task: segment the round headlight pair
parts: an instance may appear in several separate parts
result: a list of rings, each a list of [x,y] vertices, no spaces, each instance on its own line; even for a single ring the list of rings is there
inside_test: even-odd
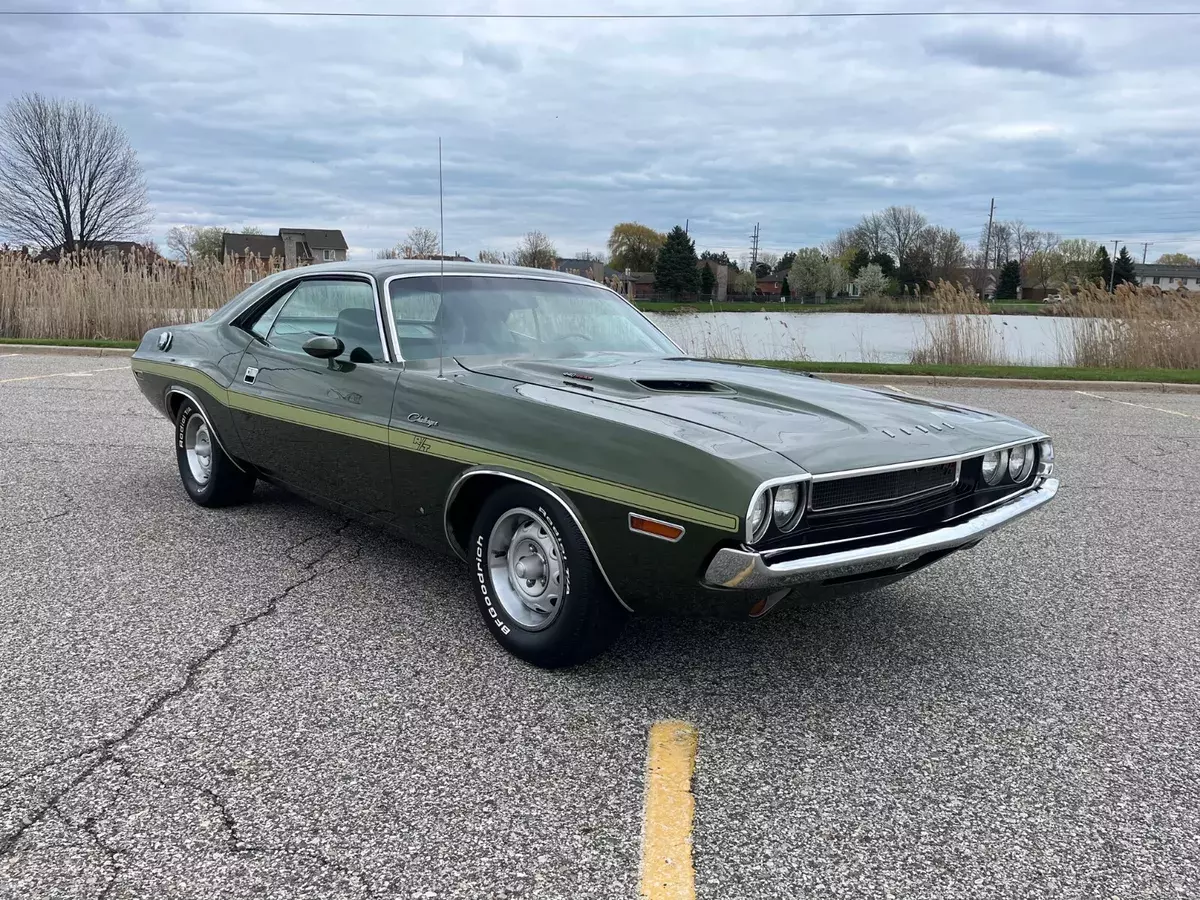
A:
[[[1008,472],[1012,481],[1019,484],[1025,481],[1032,473],[1035,457],[1034,448],[1032,444],[1016,446],[1009,451]]]
[[[982,474],[986,484],[994,486],[1002,480],[1008,463],[1009,450],[1001,450],[985,454],[982,461]]]
[[[1027,444],[1008,449],[987,453],[982,458],[982,474],[985,482],[991,487],[1000,483],[1006,471],[1012,481],[1019,484],[1027,480],[1032,472],[1035,456],[1033,445]]]
[[[763,490],[756,499],[748,514],[748,535],[750,543],[757,542],[764,537],[772,520],[780,531],[786,533],[795,528],[803,513],[802,486],[797,483],[785,483],[771,489]]]

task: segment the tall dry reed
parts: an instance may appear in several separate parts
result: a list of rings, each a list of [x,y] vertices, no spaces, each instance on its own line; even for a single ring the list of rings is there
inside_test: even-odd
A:
[[[1200,295],[1185,290],[1163,291],[1160,287],[1122,284],[1111,294],[1097,284],[1085,283],[1064,289],[1063,305],[1072,317],[1071,327],[1060,341],[1060,356],[1074,367],[1148,369],[1154,368],[1200,369]]]
[[[151,327],[201,320],[246,287],[246,272],[236,264],[211,262],[183,268],[165,261],[143,263],[102,255],[57,263],[38,263],[21,255],[0,253],[0,337],[25,338],[138,340]]]
[[[910,362],[917,364],[967,365],[1001,365],[1007,362],[1003,349],[992,326],[988,308],[971,289],[942,280],[921,296],[921,304],[925,334],[914,347],[910,355]]]

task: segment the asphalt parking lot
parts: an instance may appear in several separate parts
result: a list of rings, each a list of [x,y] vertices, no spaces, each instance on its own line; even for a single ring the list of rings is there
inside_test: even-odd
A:
[[[1008,390],[927,390],[923,392],[1013,413],[1054,435],[1063,486],[1055,503],[984,543],[887,590],[815,609],[782,608],[756,623],[634,619],[610,654],[580,669],[547,674],[506,656],[479,623],[462,568],[262,485],[250,506],[208,511],[189,502],[176,474],[171,425],[149,408],[122,359],[0,355],[0,897],[636,898],[638,890],[647,730],[658,719],[687,719],[700,734],[694,782],[696,894],[702,898],[1156,898],[1200,896],[1200,461],[1200,395]]]

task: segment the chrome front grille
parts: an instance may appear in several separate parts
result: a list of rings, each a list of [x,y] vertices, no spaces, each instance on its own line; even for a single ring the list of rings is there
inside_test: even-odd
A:
[[[852,507],[893,502],[953,488],[958,483],[959,463],[949,462],[940,464],[815,482],[811,486],[810,508],[815,512],[823,512]]]

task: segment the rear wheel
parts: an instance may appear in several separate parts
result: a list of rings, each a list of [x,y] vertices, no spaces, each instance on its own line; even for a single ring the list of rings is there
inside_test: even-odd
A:
[[[191,499],[200,505],[208,507],[227,506],[245,502],[253,491],[255,476],[239,470],[220,447],[208,422],[193,401],[184,397],[176,414],[176,449],[178,466],[182,482]]]
[[[473,526],[470,543],[473,584],[479,609],[494,637],[512,654],[530,663],[547,668],[568,666],[584,662],[606,649],[616,638],[626,617],[603,578],[580,529],[560,505],[546,495],[524,485],[516,484],[500,489],[485,501]]]

